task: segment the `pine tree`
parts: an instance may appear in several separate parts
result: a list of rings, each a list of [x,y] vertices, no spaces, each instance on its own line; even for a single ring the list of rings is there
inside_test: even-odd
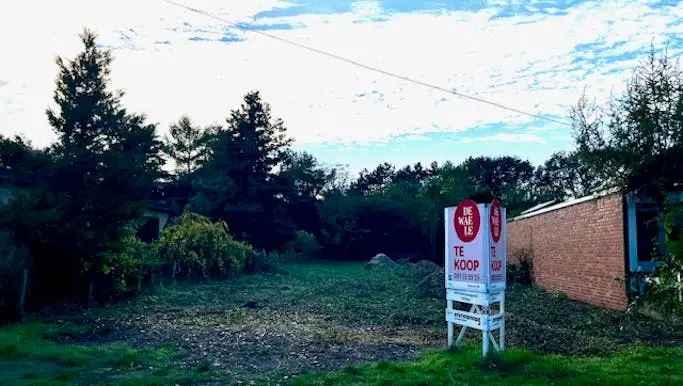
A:
[[[88,278],[90,301],[101,267],[101,253],[114,245],[119,239],[123,227],[140,215],[155,181],[160,175],[163,160],[160,155],[161,143],[156,137],[154,125],[147,124],[143,115],[129,114],[121,104],[122,92],[113,92],[108,88],[112,57],[110,52],[97,46],[95,34],[87,30],[80,36],[85,48],[74,60],[57,59],[59,73],[54,99],[57,109],[47,109],[48,119],[59,139],[51,150],[56,159],[56,171],[50,187],[56,195],[61,218],[56,239],[63,256],[70,256],[73,261]],[[71,279],[80,282],[79,274]]]
[[[600,180],[590,169],[575,152],[568,153],[562,152],[558,152],[553,154],[544,164],[537,167],[534,173],[533,185],[534,193],[534,199],[538,202],[543,202],[553,200],[562,201],[571,197],[576,198],[588,195],[600,188]]]
[[[319,233],[321,225],[319,210],[319,200],[325,190],[329,189],[336,175],[336,171],[322,167],[314,156],[305,152],[298,153],[290,152],[282,164],[277,179],[283,191],[282,198],[286,207],[289,218],[296,224],[297,229],[304,230],[315,234]]]
[[[249,240],[257,246],[272,246],[286,239],[292,231],[282,213],[283,209],[281,199],[284,189],[276,182],[275,173],[285,159],[292,140],[286,136],[286,129],[282,120],[273,118],[270,111],[270,106],[262,101],[259,92],[250,92],[244,98],[244,102],[239,109],[231,111],[226,127],[215,128],[209,143],[209,161],[202,171],[202,178],[198,184],[199,192],[193,201],[207,203],[211,216],[224,218],[239,237]],[[263,229],[270,229],[268,235],[263,235]]]
[[[653,46],[649,55],[635,70],[623,94],[613,99],[608,107],[603,109],[583,97],[571,111],[574,126],[578,156],[598,175],[604,179],[606,183],[626,191],[643,191],[659,201],[664,201],[667,191],[678,190],[683,177],[683,105],[683,76],[679,64],[665,52],[658,56]]]
[[[169,131],[170,136],[165,138],[164,152],[175,161],[175,169],[177,177],[184,177],[192,175],[198,168],[203,160],[206,156],[206,146],[207,136],[204,130],[193,124],[189,117],[183,115],[178,122],[172,124]]]
[[[240,109],[233,110],[227,120],[227,128],[217,131],[217,140],[214,149],[214,159],[230,160],[229,173],[235,182],[239,194],[246,195],[259,190],[266,189],[273,169],[284,161],[287,150],[292,141],[286,135],[286,129],[282,120],[272,118],[269,105],[261,100],[260,93],[256,91],[247,94]]]

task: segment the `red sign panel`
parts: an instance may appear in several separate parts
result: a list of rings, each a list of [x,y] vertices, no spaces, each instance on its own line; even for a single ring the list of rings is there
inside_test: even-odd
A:
[[[494,242],[498,242],[500,240],[502,227],[502,222],[501,207],[499,201],[494,199],[490,206],[489,217],[489,221],[491,236]]]
[[[476,203],[470,199],[465,199],[457,207],[454,213],[453,224],[458,237],[463,242],[472,242],[476,237],[480,228],[480,214]]]

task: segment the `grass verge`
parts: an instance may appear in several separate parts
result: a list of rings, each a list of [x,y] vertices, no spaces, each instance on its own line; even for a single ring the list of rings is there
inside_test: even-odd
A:
[[[642,385],[683,385],[683,348],[666,348],[642,346],[634,346],[609,356],[601,357],[581,357],[534,353],[519,349],[514,349],[486,361],[480,360],[480,352],[470,347],[462,350],[450,352],[433,352],[425,354],[417,361],[394,363],[382,362],[375,364],[347,368],[337,372],[325,374],[306,374],[291,382],[295,385],[497,385],[612,385],[619,386]]]
[[[72,325],[59,326],[34,322],[0,328],[0,385],[71,385],[76,384],[99,385],[147,385],[194,384],[210,378],[212,374],[208,369],[179,369],[174,366],[177,356],[173,350],[167,348],[147,349],[135,349],[123,344],[94,345],[88,346],[57,343],[53,340],[63,335],[79,334],[79,327]]]

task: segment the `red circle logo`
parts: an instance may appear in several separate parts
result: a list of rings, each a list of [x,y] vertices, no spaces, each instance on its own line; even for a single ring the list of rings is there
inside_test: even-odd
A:
[[[490,206],[489,217],[489,221],[491,236],[495,243],[500,240],[502,227],[502,220],[501,207],[499,201],[494,199]]]
[[[480,214],[476,203],[470,199],[466,199],[458,204],[454,213],[453,224],[458,237],[463,242],[472,242],[476,237],[480,228]]]

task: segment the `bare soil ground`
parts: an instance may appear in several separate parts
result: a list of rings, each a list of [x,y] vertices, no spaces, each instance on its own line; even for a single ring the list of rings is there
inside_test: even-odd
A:
[[[300,373],[335,370],[357,363],[413,359],[426,349],[445,347],[445,331],[443,317],[445,302],[441,294],[442,279],[437,271],[435,280],[424,280],[429,273],[409,267],[368,269],[359,263],[302,263],[284,265],[275,273],[248,275],[223,282],[166,284],[132,300],[115,305],[61,316],[60,320],[82,326],[82,333],[60,338],[72,342],[87,344],[122,341],[137,347],[172,347],[184,354],[179,366],[190,368],[209,368],[238,383],[278,384]],[[675,345],[683,344],[683,330],[636,315],[598,309],[532,288],[512,286],[508,296],[508,344],[543,352],[598,355],[611,352],[627,344],[639,342]]]
[[[423,299],[420,303],[395,274],[365,270],[361,264],[321,264],[287,264],[277,273],[250,275],[223,282],[166,285],[152,292],[125,303],[61,317],[63,321],[85,326],[84,333],[63,339],[86,344],[123,341],[137,347],[171,346],[186,354],[181,365],[189,367],[208,366],[239,382],[276,382],[304,372],[340,369],[348,365],[372,361],[412,359],[424,349],[443,346],[443,332],[433,315],[436,309],[441,317],[441,299]]]

